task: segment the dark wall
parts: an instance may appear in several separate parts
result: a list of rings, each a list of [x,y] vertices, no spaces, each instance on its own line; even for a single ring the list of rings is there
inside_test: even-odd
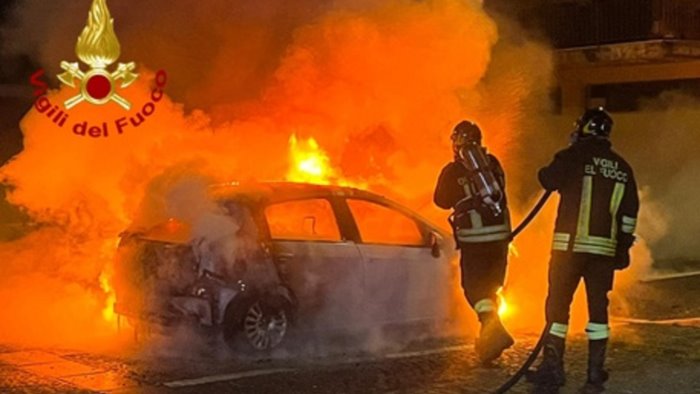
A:
[[[516,17],[522,21],[525,26],[543,33],[558,48],[563,48],[643,40],[665,38],[688,39],[700,39],[700,1],[694,0],[527,0],[522,2],[507,0],[486,0],[489,9]]]
[[[653,0],[594,0],[584,3],[577,3],[571,2],[547,6],[542,9],[542,18],[544,22],[544,27],[556,47],[567,47],[640,40],[651,37],[653,32]]]
[[[7,89],[0,88],[4,93],[0,95],[0,166],[22,150],[22,137],[19,128],[19,121],[30,107],[32,102],[31,89],[28,85],[28,78],[32,71],[33,66],[31,61],[27,58],[2,55],[2,42],[3,38],[0,34],[0,85],[9,86],[21,86],[27,83],[27,95],[19,96],[13,93],[7,94],[8,89],[14,92],[17,88]],[[13,206],[6,201],[6,185],[0,184],[0,242],[12,239],[22,235],[27,218],[18,207]],[[15,4],[17,0],[0,0],[0,29],[8,23],[11,9]]]

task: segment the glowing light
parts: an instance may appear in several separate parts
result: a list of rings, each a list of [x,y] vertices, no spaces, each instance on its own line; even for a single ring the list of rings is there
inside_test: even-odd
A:
[[[503,294],[503,287],[502,287],[498,289],[497,294],[499,301],[498,311],[498,315],[502,318],[503,318],[509,315],[511,311],[504,295]]]
[[[107,297],[106,303],[102,311],[102,315],[104,319],[108,322],[113,322],[116,316],[115,314],[114,307],[116,300],[116,295],[111,285],[108,275],[104,272],[101,272],[99,279],[100,286]]]
[[[288,181],[321,184],[330,184],[334,174],[334,172],[330,165],[330,160],[326,152],[321,149],[315,139],[311,138],[300,141],[294,133],[289,139],[291,167],[286,177]]]
[[[367,184],[361,181],[347,179],[339,175],[339,172],[331,166],[331,162],[327,153],[323,150],[315,139],[311,137],[305,140],[301,140],[297,138],[296,134],[291,134],[289,141],[289,155],[290,167],[286,176],[286,181],[305,183],[328,185],[332,184],[341,186],[367,189]]]
[[[520,257],[520,254],[518,249],[515,245],[514,243],[510,243],[508,247],[509,256],[511,257],[518,258]]]

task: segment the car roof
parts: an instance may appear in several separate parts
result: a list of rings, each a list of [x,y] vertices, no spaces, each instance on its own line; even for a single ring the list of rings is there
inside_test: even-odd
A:
[[[276,202],[312,198],[319,198],[335,196],[361,198],[385,203],[391,205],[397,204],[380,195],[370,192],[351,187],[289,182],[255,182],[245,183],[233,182],[229,183],[217,184],[210,186],[210,191],[213,197],[219,200],[232,199],[244,197],[258,201],[271,202]]]
[[[368,191],[346,186],[288,182],[255,182],[245,183],[233,182],[213,185],[210,188],[213,198],[220,200],[247,198],[259,203],[272,203],[303,199],[339,197],[362,199],[372,201],[396,209],[425,223],[435,230],[445,232],[429,220],[414,210],[381,195]]]
[[[421,221],[442,234],[444,231],[413,210],[383,196],[364,190],[343,186],[288,182],[232,182],[210,185],[209,190],[212,198],[219,201],[234,200],[246,200],[261,204],[270,204],[288,201],[305,199],[339,197],[363,199],[375,202],[398,210]],[[154,237],[159,239],[162,237],[151,234],[151,230],[145,231],[151,235],[144,238],[150,238]]]

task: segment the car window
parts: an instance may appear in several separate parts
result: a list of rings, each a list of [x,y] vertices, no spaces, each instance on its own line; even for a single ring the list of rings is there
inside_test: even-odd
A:
[[[325,199],[306,199],[273,204],[264,209],[272,239],[300,240],[340,241],[341,237],[333,209],[329,201]]]
[[[361,238],[364,243],[395,245],[403,245],[417,246],[425,244],[423,235],[415,220],[397,210],[365,200],[348,199],[347,202],[357,225]]]

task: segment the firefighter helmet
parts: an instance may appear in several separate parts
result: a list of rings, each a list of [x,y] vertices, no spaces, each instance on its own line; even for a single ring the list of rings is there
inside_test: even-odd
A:
[[[479,127],[473,122],[465,120],[459,123],[454,129],[451,135],[451,139],[453,144],[453,148],[456,153],[467,144],[471,143],[479,145],[481,144],[482,133]]]
[[[582,116],[576,121],[575,125],[574,136],[576,140],[580,140],[590,137],[596,137],[609,138],[613,125],[613,120],[609,114],[601,107],[595,108],[586,110]]]

